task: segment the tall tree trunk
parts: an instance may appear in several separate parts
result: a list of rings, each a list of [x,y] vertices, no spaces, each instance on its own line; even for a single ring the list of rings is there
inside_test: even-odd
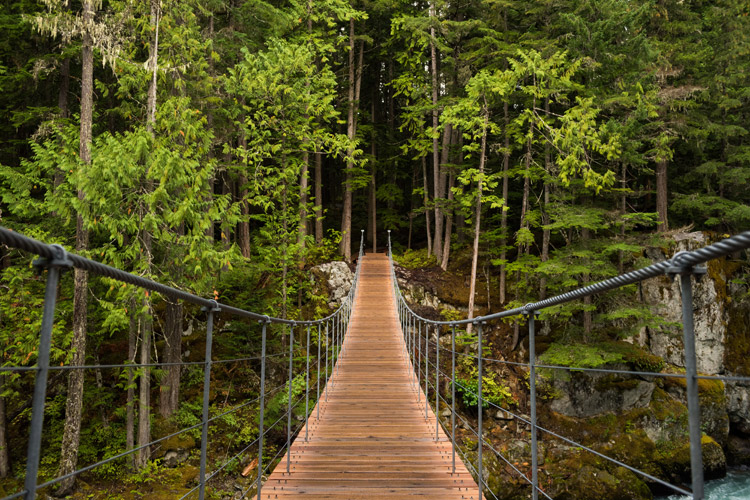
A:
[[[183,326],[183,306],[179,301],[173,302],[169,298],[166,301],[164,330],[165,334],[164,361],[169,365],[165,367],[165,374],[160,387],[160,413],[162,417],[167,418],[177,411],[179,404],[180,372],[182,367],[171,363],[181,363],[181,345]]]
[[[668,231],[669,227],[668,222],[668,197],[667,160],[657,162],[656,177],[656,206],[658,217],[660,223],[657,227],[657,231],[662,232]]]
[[[150,376],[151,372],[150,367],[144,366],[141,370],[141,375],[139,379],[139,399],[137,445],[142,448],[136,453],[136,467],[141,468],[147,465],[150,459],[150,448],[144,445],[150,442],[151,437],[150,428],[150,413],[151,409],[150,398],[151,383]],[[151,24],[154,28],[154,39],[149,51],[149,59],[151,74],[151,82],[148,90],[147,109],[147,129],[153,136],[156,117],[157,78],[158,66],[160,7],[160,0],[151,0]],[[152,336],[151,303],[149,293],[145,290],[142,302],[142,313],[140,323],[141,340],[140,359],[140,364],[144,365],[149,364],[151,357],[151,348]],[[143,247],[143,257],[146,263],[146,274],[151,274],[153,258],[152,251],[152,234],[147,230],[143,230],[141,236],[141,243]],[[148,193],[152,191],[151,181],[145,179],[146,189]],[[141,206],[141,221],[145,217],[146,207]]]
[[[242,218],[238,224],[237,231],[237,242],[242,256],[248,260],[251,256],[251,245],[250,238],[249,215],[248,191],[247,186],[248,180],[244,172],[239,175],[239,195],[240,213]]]
[[[324,235],[323,228],[322,188],[322,153],[316,151],[315,155],[315,198],[314,202],[315,222],[315,240],[318,245],[322,243]]]
[[[444,211],[446,224],[444,242],[442,254],[442,259],[440,265],[443,270],[447,270],[450,256],[451,242],[453,223],[455,212],[453,206],[454,196],[453,189],[455,181],[455,169],[451,166],[447,186],[447,206],[451,208],[446,212]],[[458,153],[454,156],[459,160],[454,163],[459,163],[462,156],[463,144],[463,138],[459,131],[454,129],[452,131],[451,144],[458,143]],[[450,147],[448,160],[450,160]]]
[[[353,143],[356,136],[357,122],[357,116],[361,83],[364,47],[361,47],[357,67],[355,69],[355,43],[354,20],[353,17],[350,21],[349,46],[349,72],[347,134],[348,139]],[[346,167],[344,199],[342,216],[341,243],[340,250],[347,262],[351,262],[351,231],[353,192],[352,181],[352,172],[354,165],[352,157],[354,153],[354,147],[349,147],[347,151],[348,157]]]
[[[509,207],[508,200],[508,192],[509,184],[508,173],[509,169],[510,145],[509,116],[508,103],[506,102],[503,107],[504,125],[504,141],[503,164],[503,177],[502,186],[503,208],[501,215],[501,251],[500,258],[502,262],[500,267],[499,286],[499,301],[501,306],[506,303],[506,280],[507,268],[505,261],[507,258],[508,234],[508,223],[507,208]]]
[[[233,191],[231,180],[227,171],[225,170],[220,174],[221,192],[222,196],[233,196]],[[231,241],[230,237],[231,229],[230,225],[226,222],[222,220],[220,224],[220,237],[223,247],[228,250],[231,245]],[[225,158],[227,164],[231,163],[231,155],[227,154]]]
[[[247,189],[248,180],[246,174],[243,168],[238,177],[238,200],[240,207],[241,220],[238,222],[236,239],[242,256],[248,260],[251,256],[250,229],[249,224],[249,214],[248,187]],[[239,145],[243,150],[247,150],[247,139],[244,133],[240,132]],[[241,120],[244,121],[244,116]]]
[[[81,57],[82,61],[81,94],[79,152],[83,168],[91,164],[91,155],[93,104],[93,40],[89,30],[94,18],[94,6],[92,0],[84,0],[82,5],[84,28]],[[84,370],[74,370],[69,371],[65,419],[62,442],[60,464],[58,475],[63,476],[76,470],[80,438],[81,416],[83,398]],[[73,327],[73,336],[70,347],[72,354],[71,366],[84,366],[86,356],[88,272],[77,267],[74,271]],[[76,225],[76,251],[81,252],[88,250],[89,236],[82,217],[77,214]],[[55,493],[62,496],[70,493],[75,483],[75,476],[60,482]],[[77,196],[79,200],[84,200],[86,194],[79,189]]]
[[[281,311],[283,320],[287,318],[288,296],[288,283],[287,285],[289,267],[288,264],[288,248],[289,242],[287,213],[288,211],[288,182],[284,176],[282,194],[282,230],[283,234],[282,239],[282,298]],[[286,172],[287,166],[286,158],[282,159],[283,171]]]
[[[417,182],[417,173],[415,168],[412,171],[411,193],[410,198],[409,223],[408,235],[407,244],[407,249],[411,251],[412,245],[413,223],[415,213],[415,206],[413,192]],[[394,177],[394,184],[395,182],[395,175]]]
[[[433,183],[435,208],[435,230],[433,246],[438,263],[442,262],[442,258],[444,245],[442,240],[443,236],[443,229],[445,217],[445,197],[446,181],[447,175],[445,166],[449,160],[449,155],[452,139],[452,126],[446,123],[443,133],[441,155],[439,164],[441,166],[434,172],[435,178]]]
[[[428,209],[429,199],[429,192],[426,157],[423,156],[421,160],[423,181],[423,200],[425,211],[427,239],[427,252],[428,256],[433,254],[431,231],[431,227],[430,210]]]
[[[377,221],[376,179],[377,163],[377,148],[376,144],[377,140],[376,127],[376,101],[378,98],[378,93],[377,89],[380,83],[380,75],[378,70],[375,86],[372,93],[371,102],[371,117],[372,123],[371,146],[371,155],[372,159],[368,201],[368,231],[367,240],[371,243],[373,253],[377,252],[377,237],[376,233]]]
[[[150,442],[150,398],[151,386],[150,379],[151,369],[147,366],[140,367],[141,373],[139,380],[138,418],[137,447],[143,447],[136,452],[136,468],[144,468],[150,460],[150,448],[144,445]],[[139,362],[142,366],[149,364],[152,338],[150,301],[147,294],[141,302],[142,312],[139,322],[141,339],[140,346],[140,357]],[[144,232],[143,236],[150,240],[149,232]],[[151,245],[149,240],[148,246],[149,250]]]
[[[305,248],[307,233],[307,227],[308,211],[307,207],[308,203],[309,175],[309,152],[305,151],[303,154],[299,187],[300,185],[299,198],[299,215],[298,238],[298,244],[301,254]]]
[[[126,449],[129,450],[135,448],[135,374],[133,368],[128,368],[127,371],[128,380],[126,406]],[[136,352],[138,332],[138,321],[136,300],[134,298],[129,301],[129,309],[130,317],[128,337],[128,362],[133,365],[136,361]],[[135,455],[129,454],[127,460],[131,470],[135,470]]]
[[[435,227],[434,232],[434,240],[432,248],[439,264],[442,260],[442,234],[443,216],[440,204],[440,164],[438,138],[433,136],[433,195]],[[432,122],[433,132],[436,133],[439,125],[439,115],[437,107],[438,101],[438,79],[437,56],[435,44],[435,30],[432,24],[435,20],[436,14],[434,0],[430,1],[430,23],[431,79],[432,108]]]
[[[483,181],[483,176],[485,167],[486,149],[487,133],[489,114],[487,107],[486,98],[483,108],[483,126],[480,150],[479,169],[480,179],[477,184],[477,196],[475,208],[474,233],[474,237],[472,255],[472,261],[469,296],[468,313],[468,319],[474,318],[474,311],[476,284],[478,258],[481,227],[481,208]],[[472,329],[471,322],[467,326],[467,333],[471,333]]]
[[[550,229],[546,227],[550,224],[549,209],[550,190],[549,181],[551,174],[552,163],[551,158],[550,144],[547,140],[545,143],[545,169],[546,177],[543,181],[543,205],[541,213],[543,229],[541,256],[541,262],[545,264],[549,259],[550,238],[551,236]],[[545,299],[547,291],[547,278],[542,274],[540,278],[540,299]],[[545,98],[545,115],[549,116],[549,98]]]
[[[451,245],[451,241],[453,222],[453,217],[454,211],[451,209],[445,212],[445,220],[446,224],[444,242],[440,266],[442,270],[446,271],[448,267]],[[447,195],[448,205],[451,206],[454,199],[453,189],[455,180],[454,172],[451,170],[448,181],[448,190]]]
[[[60,76],[61,80],[58,95],[58,106],[60,113],[60,118],[64,119],[69,116],[68,101],[68,96],[70,84],[70,58],[66,57],[62,62],[60,72]],[[63,172],[60,168],[55,168],[54,177],[54,186],[55,190],[63,183],[65,177]]]

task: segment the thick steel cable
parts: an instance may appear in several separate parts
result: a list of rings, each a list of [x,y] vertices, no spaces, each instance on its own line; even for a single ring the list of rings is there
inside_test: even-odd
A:
[[[275,317],[249,311],[224,304],[214,300],[203,298],[185,291],[156,282],[72,253],[66,252],[60,245],[48,245],[0,226],[0,243],[36,254],[48,260],[69,261],[73,267],[85,270],[98,275],[110,278],[158,293],[165,296],[209,308],[219,307],[224,312],[257,320],[261,320],[284,324],[297,325],[317,324],[329,318],[345,305],[349,298],[348,294],[339,308],[329,316],[317,320],[303,321],[298,321]],[[358,277],[356,272],[352,282],[352,289]]]
[[[552,297],[520,307],[465,320],[447,321],[430,320],[417,314],[404,302],[407,310],[422,321],[430,324],[455,326],[489,321],[507,317],[521,315],[532,311],[536,311],[596,294],[619,288],[652,278],[667,274],[676,273],[702,263],[750,248],[750,231],[745,231],[729,238],[696,250],[685,252],[680,252],[670,259],[633,271],[620,275]],[[397,296],[403,300],[393,266],[391,264],[394,283],[399,292]]]

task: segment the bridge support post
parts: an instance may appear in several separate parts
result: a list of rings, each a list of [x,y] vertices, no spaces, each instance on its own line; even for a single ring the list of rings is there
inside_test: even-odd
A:
[[[429,377],[429,327],[427,323],[425,323],[425,345],[425,352],[424,356],[425,366],[424,391],[425,399],[425,419],[428,419],[429,399],[428,385]]]
[[[440,326],[435,324],[436,342],[436,354],[435,381],[436,379],[435,388],[435,440],[438,441],[439,439],[439,383],[440,368],[439,364],[440,354],[440,344],[439,346],[440,338]]]
[[[27,458],[25,482],[25,500],[33,500],[36,494],[38,470],[41,452],[41,441],[42,437],[51,344],[51,340],[57,296],[57,290],[60,276],[63,269],[72,267],[72,263],[68,260],[66,251],[60,245],[52,245],[57,255],[55,259],[38,259],[33,263],[37,269],[47,268],[47,276],[38,351],[37,366],[32,404],[32,412],[29,439],[27,447]]]
[[[210,379],[212,348],[212,340],[214,320],[214,314],[220,311],[217,303],[213,300],[214,304],[211,308],[204,308],[207,313],[207,328],[204,367],[203,401],[202,414],[201,450],[200,467],[200,476],[199,499],[203,500],[205,496],[207,456],[207,449],[209,418],[208,419],[210,392]]]
[[[316,369],[317,377],[316,402],[317,412],[317,417],[319,420],[320,414],[320,378],[321,370],[320,372],[321,348],[321,323],[318,323],[317,349],[317,371]]]
[[[529,322],[529,355],[530,373],[529,377],[530,393],[530,412],[531,434],[531,450],[532,458],[531,462],[532,474],[532,500],[538,500],[538,446],[536,400],[535,358],[535,318],[540,312],[527,309],[525,312]]]
[[[309,409],[309,381],[310,359],[310,326],[308,323],[307,328],[306,357],[306,369],[305,380],[306,384],[305,391],[305,442],[309,441],[308,423]]]
[[[288,392],[287,439],[287,459],[286,464],[287,474],[290,474],[290,461],[291,455],[290,451],[291,447],[291,436],[292,414],[292,393],[293,371],[293,355],[294,333],[294,325],[290,325],[289,350],[289,365]]]
[[[483,326],[484,322],[477,322],[478,345],[477,349],[478,367],[478,378],[477,391],[478,401],[477,405],[478,413],[478,431],[477,460],[477,481],[479,494],[478,499],[482,500],[483,488],[483,462],[482,458],[483,442],[483,402],[482,389],[483,367],[483,347],[482,342]]]
[[[267,325],[271,322],[267,319],[262,321],[261,369],[260,380],[260,392],[259,415],[259,445],[258,458],[257,487],[257,500],[261,499],[263,463],[264,433],[264,417],[265,395],[265,379],[266,355]]]
[[[455,402],[456,398],[455,393],[455,374],[456,356],[455,333],[455,323],[451,327],[451,341],[452,349],[451,372],[451,429],[452,451],[452,472],[455,473],[456,461],[455,425]]]
[[[693,500],[704,500],[704,481],[701,440],[702,436],[698,388],[697,367],[695,348],[694,316],[693,305],[692,277],[694,274],[698,278],[707,272],[705,267],[688,267],[678,269],[672,268],[667,273],[680,275],[682,296],[683,342],[684,346],[686,387],[688,414],[688,420],[691,466],[691,472]]]
[[[331,321],[330,319],[326,321],[326,325],[325,329],[326,333],[326,348],[325,371],[325,376],[326,384],[324,388],[325,396],[325,401],[328,402],[328,395],[329,383],[328,376],[329,354],[330,349],[329,338],[330,333],[329,326]]]
[[[422,402],[421,401],[421,360],[422,356],[421,333],[421,329],[422,321],[417,318],[417,354],[418,356],[416,369],[417,371],[417,389],[418,403]]]

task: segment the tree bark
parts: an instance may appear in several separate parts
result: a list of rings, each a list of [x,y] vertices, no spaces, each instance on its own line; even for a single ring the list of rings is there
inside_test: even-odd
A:
[[[299,208],[298,245],[301,253],[304,250],[306,242],[307,232],[307,227],[308,211],[307,207],[308,203],[309,175],[309,152],[305,151],[303,155],[300,175]]]
[[[315,198],[314,202],[315,222],[315,240],[318,245],[322,243],[324,237],[323,226],[322,191],[322,154],[319,152],[315,152]]]
[[[508,232],[508,219],[507,215],[508,201],[508,193],[509,181],[508,177],[510,150],[509,113],[507,101],[503,106],[504,122],[504,141],[503,164],[503,177],[502,186],[503,208],[501,215],[501,250],[500,259],[503,261],[507,260]],[[506,264],[503,262],[500,267],[499,286],[499,301],[501,306],[506,303]]]
[[[444,212],[445,226],[445,232],[443,249],[442,254],[442,259],[440,265],[443,270],[447,270],[449,261],[451,245],[452,229],[455,212],[453,208],[454,195],[453,190],[455,182],[455,169],[451,167],[447,184],[447,206],[451,208]],[[462,156],[463,144],[463,138],[458,130],[452,130],[451,144],[458,143],[458,152],[455,156],[459,160],[455,163],[459,163]],[[448,157],[450,160],[450,152]]]
[[[60,113],[59,115],[62,120],[69,116],[68,101],[68,97],[70,82],[70,58],[66,58],[62,61],[60,73],[61,81],[58,93],[58,106]],[[58,168],[55,168],[54,177],[54,186],[55,190],[64,182],[65,176],[62,170]]]
[[[428,209],[429,199],[429,192],[426,157],[423,156],[421,160],[422,165],[423,185],[423,199],[426,221],[427,243],[427,252],[428,256],[433,254],[431,231],[431,227],[430,210]]]
[[[145,446],[150,440],[150,391],[151,387],[150,374],[150,367],[142,366],[139,381],[139,399],[137,445],[142,448],[136,454],[136,467],[141,468],[147,465],[150,459],[150,448]],[[156,107],[158,60],[160,11],[160,0],[151,0],[151,24],[154,28],[154,40],[149,50],[149,65],[151,72],[151,80],[148,91],[147,110],[147,129],[153,136],[156,119]],[[145,365],[150,362],[152,337],[151,304],[149,293],[145,290],[142,302],[142,313],[140,323],[141,340],[140,359],[140,364]],[[146,272],[150,276],[152,263],[152,235],[148,230],[144,229],[141,234],[141,243],[143,247],[143,257],[146,263]],[[145,215],[146,207],[141,207],[141,221]],[[150,181],[145,180],[147,191],[151,191]]]
[[[549,255],[550,239],[551,235],[550,231],[547,227],[550,223],[550,219],[548,210],[550,195],[550,188],[548,180],[550,177],[552,165],[550,146],[548,140],[545,144],[545,167],[546,177],[543,181],[543,205],[541,213],[543,229],[541,256],[541,262],[544,263],[549,260]],[[540,300],[546,299],[547,287],[547,280],[543,273],[540,277]],[[549,98],[545,98],[545,114],[549,116]]]
[[[354,19],[350,18],[349,45],[349,75],[348,98],[349,102],[347,124],[347,137],[352,144],[356,136],[357,123],[356,118],[358,106],[363,60],[363,45],[360,51],[357,72],[355,66],[355,42]],[[353,195],[352,178],[354,148],[350,146],[347,152],[348,159],[346,164],[343,211],[342,216],[341,243],[340,250],[346,261],[351,263],[351,231]]]
[[[434,232],[434,240],[432,248],[439,264],[442,260],[442,236],[443,216],[440,204],[440,164],[438,138],[433,136],[433,195],[435,227]],[[430,30],[431,72],[432,122],[433,132],[437,133],[439,122],[439,115],[437,107],[438,101],[438,78],[437,57],[435,43],[435,29],[431,23]],[[436,15],[434,0],[430,2],[430,21],[433,22]]]
[[[657,232],[663,232],[668,231],[669,227],[668,222],[668,195],[667,160],[657,162],[656,177],[656,205],[658,217],[660,223],[657,227]]]
[[[129,450],[135,448],[135,400],[135,374],[133,368],[128,368],[127,371],[128,380],[126,406],[126,449]],[[129,301],[129,309],[130,317],[128,337],[128,355],[127,359],[130,364],[135,364],[138,330],[138,321],[136,307],[137,307],[135,297]],[[129,454],[127,460],[131,470],[135,470],[135,455]]]
[[[250,232],[249,221],[249,212],[248,191],[247,187],[248,181],[244,168],[239,175],[238,184],[238,201],[240,205],[241,220],[238,222],[236,239],[242,256],[248,260],[251,256]],[[241,148],[246,150],[247,146],[247,139],[244,133],[240,132],[239,144]]]
[[[476,284],[478,258],[480,234],[481,228],[481,206],[483,182],[482,178],[484,173],[485,165],[487,133],[489,115],[486,99],[484,103],[483,129],[480,149],[479,170],[480,179],[477,184],[477,196],[475,208],[474,235],[472,258],[468,311],[468,319],[471,320],[474,316],[474,311]],[[467,326],[467,333],[472,333],[471,322]]]
[[[162,417],[167,418],[177,411],[179,404],[179,395],[181,366],[171,364],[181,362],[181,345],[183,326],[183,305],[178,302],[173,302],[167,298],[166,302],[164,330],[165,334],[164,361],[168,364],[165,368],[165,374],[160,387],[160,413]]]
[[[81,95],[79,153],[84,168],[91,163],[90,145],[92,140],[93,94],[93,41],[89,28],[94,18],[94,6],[92,0],[84,0],[82,6],[84,29],[81,54],[82,60]],[[81,417],[83,397],[84,370],[71,370],[68,376],[68,389],[61,452],[60,464],[58,475],[66,475],[76,470],[80,437]],[[77,267],[74,271],[73,334],[70,349],[72,353],[71,366],[81,366],[85,364],[87,325],[88,272]],[[89,249],[89,235],[81,215],[77,215],[76,224],[76,251],[80,253]],[[56,495],[65,495],[71,492],[75,483],[75,476],[60,482],[56,491]],[[80,201],[85,198],[85,193],[79,189],[77,196]]]
[[[247,185],[248,181],[244,172],[239,175],[239,195],[240,211],[242,218],[238,224],[237,242],[242,256],[248,260],[251,256],[250,230],[249,225],[249,204],[247,199],[248,195]]]

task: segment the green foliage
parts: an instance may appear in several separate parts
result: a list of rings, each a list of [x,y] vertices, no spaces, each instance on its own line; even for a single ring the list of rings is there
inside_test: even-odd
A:
[[[426,249],[414,250],[408,249],[401,254],[393,254],[394,261],[399,265],[407,269],[420,269],[436,267],[438,264],[434,255],[428,255]]]
[[[482,408],[486,410],[490,408],[491,404],[504,408],[517,403],[511,392],[509,387],[495,381],[494,377],[482,376],[482,397],[483,399]],[[470,379],[457,378],[455,385],[456,391],[460,396],[464,406],[468,409],[476,408],[478,404],[478,380],[476,376]]]
[[[594,368],[621,363],[627,365],[632,369],[639,371],[651,371],[660,372],[664,366],[664,361],[660,357],[652,355],[631,344],[623,342],[605,342],[591,345],[579,344],[568,344],[552,343],[549,347],[538,359],[539,364],[577,368]]]

